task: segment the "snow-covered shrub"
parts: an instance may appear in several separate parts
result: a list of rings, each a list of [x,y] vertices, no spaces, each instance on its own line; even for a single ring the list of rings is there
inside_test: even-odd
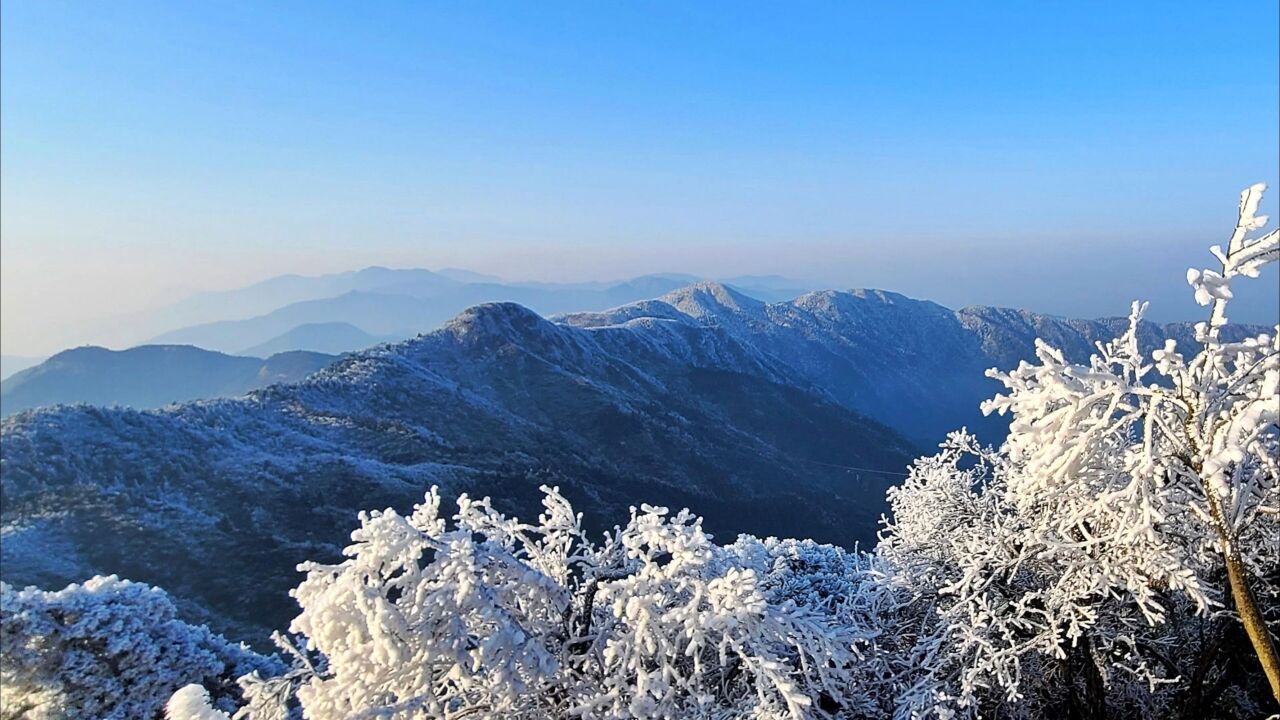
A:
[[[1144,716],[1161,716],[1172,696],[1169,690],[1181,671],[1156,662],[1150,654],[1177,649],[1177,628],[1167,622],[1153,623],[1132,599],[1111,585],[1087,550],[1055,548],[1037,539],[1038,520],[1009,503],[1006,459],[978,446],[971,435],[956,432],[938,455],[917,461],[908,480],[890,492],[895,516],[878,550],[884,566],[893,568],[892,585],[916,600],[918,612],[895,619],[906,628],[917,622],[925,628],[915,642],[913,669],[903,676],[904,689],[898,700],[902,716],[923,717],[976,713],[999,706],[1003,715],[1015,717],[1053,717],[1069,713],[1067,707],[1081,697]],[[1181,618],[1193,614],[1196,606],[1162,593],[1165,610]]]
[[[1040,342],[1036,362],[994,375],[1007,389],[983,408],[1013,414],[1010,435],[1001,448],[983,448],[964,431],[952,435],[939,454],[916,461],[906,481],[889,494],[894,515],[875,553],[862,555],[808,542],[743,537],[727,547],[715,544],[692,514],[645,506],[598,544],[584,536],[579,518],[555,489],[545,489],[544,512],[533,525],[463,496],[449,524],[434,489],[408,517],[390,510],[364,514],[343,563],[302,565],[307,577],[293,593],[302,609],[290,628],[299,640],[276,639],[295,661],[286,675],[246,675],[238,720],[282,720],[293,710],[313,720],[344,718],[856,718],[1252,716],[1265,713],[1256,680],[1259,660],[1274,689],[1280,676],[1266,614],[1280,609],[1275,582],[1280,555],[1280,331],[1234,342],[1220,340],[1231,282],[1280,256],[1280,236],[1247,237],[1265,222],[1254,215],[1263,189],[1257,185],[1242,194],[1239,223],[1218,270],[1189,273],[1198,300],[1214,306],[1188,358],[1170,343],[1148,358],[1138,350],[1137,327],[1145,306],[1135,304],[1128,330],[1081,366]],[[167,711],[173,720],[224,718],[198,687],[176,693]]]
[[[178,620],[173,603],[161,589],[112,577],[100,576],[55,592],[29,588],[18,590],[0,582],[0,714],[5,718],[67,718],[135,720],[158,717],[172,692],[192,682],[213,693],[215,702],[229,707],[235,692],[234,678],[258,670],[276,674],[282,669],[277,662],[261,657],[242,646],[232,645],[203,626],[193,626]]]
[[[364,514],[342,564],[302,566],[308,575],[294,593],[302,609],[291,629],[306,638],[291,683],[306,718],[665,718],[882,716],[880,680],[865,654],[878,633],[869,621],[881,600],[868,566],[872,560],[813,543],[742,538],[729,547],[715,545],[692,514],[645,506],[634,512],[629,523],[595,544],[587,538],[569,504],[553,489],[545,488],[544,511],[535,525],[502,516],[485,500],[461,499],[451,527],[439,514],[440,500],[434,489],[408,517],[390,510]],[[171,707],[171,718],[198,718],[189,690]],[[236,717],[267,718],[266,704]]]
[[[1249,238],[1267,219],[1254,216],[1264,187],[1255,185],[1242,193],[1239,221],[1226,252],[1213,247],[1222,269],[1188,273],[1199,302],[1213,305],[1209,321],[1197,327],[1198,346],[1185,357],[1172,341],[1146,359],[1138,349],[1137,328],[1146,305],[1134,304],[1127,333],[1099,348],[1088,365],[1074,365],[1043,341],[1037,344],[1038,363],[991,375],[1003,383],[1007,392],[984,404],[984,411],[1012,414],[1010,434],[998,451],[982,449],[965,433],[954,434],[939,455],[916,462],[908,479],[889,494],[894,515],[877,552],[894,571],[894,583],[916,599],[934,624],[918,641],[919,672],[901,696],[902,712],[943,714],[1003,702],[1007,714],[1054,715],[1073,703],[1151,714],[1163,714],[1194,679],[1194,653],[1205,641],[1187,631],[1196,615],[1221,620],[1229,609],[1253,646],[1252,673],[1260,665],[1280,701],[1280,666],[1264,613],[1278,604],[1274,580],[1280,556],[1280,331],[1234,342],[1219,340],[1232,279],[1251,276],[1280,256],[1280,234]]]
[[[182,687],[172,695],[165,707],[166,718],[182,718],[186,720],[223,720],[229,716],[214,708],[209,694],[206,688],[198,684],[193,683]]]

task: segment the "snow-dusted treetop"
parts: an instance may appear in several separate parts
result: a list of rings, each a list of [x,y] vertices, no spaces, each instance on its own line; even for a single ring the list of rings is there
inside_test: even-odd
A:
[[[1024,699],[1031,674],[1043,676],[1084,648],[1103,685],[1119,675],[1144,679],[1154,699],[1160,685],[1186,681],[1173,655],[1191,645],[1169,626],[1188,612],[1208,613],[1231,607],[1239,617],[1275,696],[1280,702],[1280,665],[1258,592],[1274,607],[1277,588],[1267,584],[1280,564],[1280,333],[1266,333],[1231,343],[1219,340],[1234,278],[1251,277],[1280,254],[1280,234],[1248,237],[1267,220],[1254,215],[1264,187],[1257,185],[1242,192],[1239,219],[1226,252],[1212,248],[1222,267],[1187,274],[1199,302],[1212,306],[1209,320],[1197,327],[1197,345],[1182,352],[1172,340],[1146,358],[1137,344],[1138,325],[1146,305],[1134,303],[1127,332],[1098,348],[1088,364],[1073,364],[1048,343],[1037,342],[1037,363],[1023,363],[1009,373],[990,372],[1007,390],[983,405],[985,411],[1012,414],[1010,434],[998,452],[982,450],[968,436],[956,436],[942,455],[916,464],[910,479],[891,494],[897,518],[879,552],[899,566],[905,584],[939,603],[940,632],[932,639],[938,660],[913,698],[928,705],[945,696],[960,707],[973,707],[995,688],[1012,701]],[[976,468],[961,464],[962,455],[978,459]],[[1114,683],[1094,696],[1117,695]]]
[[[203,627],[182,623],[171,600],[161,589],[110,577],[97,577],[52,593],[33,588],[18,590],[0,582],[0,684],[3,696],[0,718],[97,718],[103,720],[128,720],[157,717],[172,691],[193,682],[208,696],[206,688],[214,690],[219,704],[232,707],[236,678],[254,671],[281,672],[279,663],[230,643]]]
[[[545,511],[534,525],[501,515],[485,500],[460,499],[451,525],[439,515],[440,499],[434,489],[408,517],[390,510],[363,514],[345,561],[336,565],[306,564],[307,577],[294,594],[303,610],[290,629],[305,639],[292,676],[269,680],[245,679],[248,697],[295,698],[307,718],[661,718],[813,718],[838,710],[867,716],[881,713],[875,616],[887,600],[869,580],[871,561],[826,545],[745,537],[728,546],[715,545],[692,514],[647,506],[634,511],[629,523],[597,544],[585,538],[578,517],[555,488],[545,488]],[[186,690],[170,705],[170,718],[210,718],[197,690]],[[283,718],[280,704],[251,705],[237,717]]]
[[[875,553],[852,553],[810,542],[746,537],[718,546],[691,512],[641,505],[624,525],[594,541],[558,489],[544,487],[543,511],[535,523],[518,520],[464,494],[448,519],[435,488],[407,516],[391,510],[364,513],[341,562],[302,564],[306,577],[292,593],[301,608],[287,636],[274,638],[293,663],[287,671],[265,660],[241,666],[237,690],[226,681],[235,654],[174,619],[160,592],[107,577],[54,594],[4,589],[4,679],[20,705],[108,717],[153,716],[162,708],[171,720],[260,720],[362,718],[532,720],[536,718],[810,718],[1107,717],[1266,714],[1264,676],[1280,701],[1280,668],[1266,615],[1280,608],[1274,577],[1280,556],[1280,331],[1227,341],[1222,332],[1232,284],[1280,256],[1278,233],[1250,237],[1266,220],[1255,215],[1262,187],[1243,193],[1239,221],[1226,251],[1213,249],[1221,267],[1188,274],[1198,300],[1212,307],[1191,348],[1170,342],[1148,355],[1137,342],[1144,305],[1134,304],[1127,329],[1080,364],[1046,342],[1037,343],[1036,361],[993,376],[1006,388],[983,409],[1012,415],[1010,437],[995,450],[958,431],[935,456],[920,459],[890,496],[894,514]],[[140,606],[162,616],[157,628],[140,618]]]

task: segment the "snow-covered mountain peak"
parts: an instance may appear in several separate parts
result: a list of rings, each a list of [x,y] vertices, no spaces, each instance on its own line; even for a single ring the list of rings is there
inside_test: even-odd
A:
[[[1012,367],[1033,354],[1035,337],[1047,337],[1075,361],[1088,357],[1096,340],[1115,337],[1111,321],[1067,321],[978,308],[954,313],[937,304],[879,291],[819,292],[765,306],[720,283],[697,283],[659,299],[547,321],[520,304],[492,303],[469,307],[440,330],[352,353],[298,383],[271,385],[245,397],[178,404],[155,412],[81,406],[28,411],[0,422],[0,488],[5,496],[3,561],[7,582],[58,585],[96,574],[119,572],[161,585],[208,614],[221,630],[264,635],[297,614],[287,594],[299,556],[339,558],[354,510],[371,507],[411,508],[428,486],[503,498],[520,512],[540,505],[539,484],[556,484],[604,522],[623,517],[637,498],[670,506],[710,507],[715,532],[800,533],[841,541],[874,538],[886,486],[923,447],[960,425],[997,440],[1005,420],[980,416],[977,404],[998,390],[984,369]],[[1144,325],[1139,340],[1147,353],[1166,337],[1190,338],[1191,327]],[[285,375],[295,357],[283,356],[278,369],[245,357],[259,385]],[[115,534],[105,547],[97,528]]]
[[[761,316],[767,304],[743,294],[724,284],[713,281],[700,281],[667,294],[659,299],[691,317],[699,318],[739,316],[743,315]]]
[[[461,338],[474,334],[512,336],[546,335],[555,332],[554,324],[546,320],[535,312],[517,303],[509,302],[484,303],[467,308],[445,325],[445,330]]]
[[[894,292],[871,288],[854,288],[847,290],[822,290],[810,292],[798,297],[790,303],[796,307],[816,312],[854,304],[864,311],[872,307],[895,306],[912,307],[922,309],[928,308],[943,313],[951,313],[945,308],[930,301],[913,298]]]

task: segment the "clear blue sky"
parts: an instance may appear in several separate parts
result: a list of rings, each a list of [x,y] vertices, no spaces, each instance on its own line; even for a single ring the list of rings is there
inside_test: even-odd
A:
[[[515,278],[573,279],[618,277],[663,270],[713,275],[778,272],[841,287],[880,286],[949,304],[998,303],[1069,315],[1123,314],[1131,297],[1151,297],[1156,317],[1193,317],[1182,277],[1186,267],[1211,260],[1203,247],[1226,238],[1240,187],[1260,180],[1279,186],[1277,2],[765,3],[466,3],[48,2],[5,0],[0,21],[0,252],[4,353],[46,352],[68,342],[84,323],[202,289],[238,285],[282,272],[321,272],[370,265],[467,267]],[[1275,315],[1272,297],[1252,297],[1241,320]]]

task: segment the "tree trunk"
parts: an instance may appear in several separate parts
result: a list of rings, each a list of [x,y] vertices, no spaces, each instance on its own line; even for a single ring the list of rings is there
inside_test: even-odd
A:
[[[1215,490],[1201,476],[1201,481],[1211,516],[1221,544],[1231,592],[1239,616],[1269,683],[1273,698],[1280,706],[1280,659],[1275,644],[1248,583],[1248,576],[1235,544],[1235,539],[1226,521]],[[1197,462],[1192,468],[1199,475],[1203,469]]]
[[[1248,584],[1245,569],[1234,547],[1228,543],[1225,555],[1225,561],[1231,592],[1240,618],[1270,685],[1273,697],[1280,705],[1280,658],[1273,638],[1257,605],[1256,600]]]
[[[1085,695],[1087,716],[1093,720],[1105,720],[1107,703],[1105,682],[1102,676],[1102,671],[1094,654],[1094,647],[1089,637],[1085,636],[1082,640],[1081,649],[1085,681]]]

